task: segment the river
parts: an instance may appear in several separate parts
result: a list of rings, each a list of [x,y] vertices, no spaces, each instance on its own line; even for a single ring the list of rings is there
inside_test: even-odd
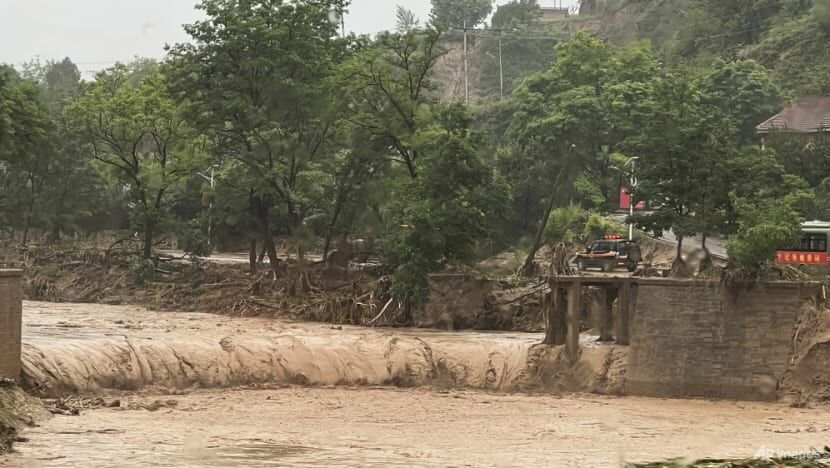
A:
[[[17,453],[0,459],[0,466],[486,466],[618,466],[623,461],[657,460],[670,457],[748,457],[760,452],[805,452],[830,440],[830,414],[826,407],[794,408],[778,404],[655,399],[596,395],[581,392],[613,390],[616,377],[605,368],[618,366],[613,349],[594,346],[590,337],[583,339],[583,368],[569,375],[556,365],[559,356],[543,354],[533,345],[541,336],[509,333],[457,333],[416,330],[392,331],[184,313],[157,313],[134,307],[29,303],[24,303],[24,364],[26,376],[54,396],[69,391],[120,399],[120,407],[84,410],[80,416],[56,416],[23,433],[27,441],[16,444]]]

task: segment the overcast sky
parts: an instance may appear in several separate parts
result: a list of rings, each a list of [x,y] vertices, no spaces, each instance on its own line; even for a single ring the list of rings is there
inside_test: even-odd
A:
[[[127,61],[136,56],[162,58],[164,44],[187,41],[180,25],[193,22],[200,16],[194,6],[198,0],[0,0],[0,63],[20,64],[36,57],[44,59],[59,59],[68,56],[87,74],[110,65],[116,61]],[[422,22],[428,18],[431,0],[353,0],[346,21],[347,29],[358,33],[371,34],[394,27],[396,5],[401,5],[414,11]],[[542,5],[551,5],[560,0],[539,0]],[[567,7],[577,0],[562,0]],[[501,5],[509,0],[496,0]]]

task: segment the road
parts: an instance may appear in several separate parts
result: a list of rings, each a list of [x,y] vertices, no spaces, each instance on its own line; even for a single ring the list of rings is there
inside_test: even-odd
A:
[[[249,264],[249,257],[247,252],[233,252],[227,253],[223,252],[221,253],[214,253],[206,257],[198,257],[200,260],[218,264]],[[160,255],[175,258],[186,258],[186,254],[180,250],[157,250],[156,252]],[[322,261],[322,256],[315,254],[306,254],[305,258],[307,262],[318,262]],[[279,257],[284,259],[288,256],[278,252]],[[266,256],[265,262],[267,265],[268,261]]]
[[[706,246],[709,251],[711,256],[720,259],[724,260],[728,259],[726,244],[727,244],[727,239],[716,237],[709,237],[706,242]],[[702,236],[697,236],[691,239],[684,239],[684,250],[690,251],[702,246]],[[673,245],[677,245],[678,239],[672,230],[668,230],[656,239]],[[615,213],[607,216],[610,219],[622,224],[626,224],[625,222],[628,214]]]
[[[727,243],[726,239],[720,238],[715,238],[709,237],[706,242],[706,246],[709,251],[711,256],[720,259],[724,260],[728,259],[726,243]],[[691,239],[684,239],[684,248],[690,249],[694,249],[702,245],[702,239],[699,235]],[[676,246],[678,242],[676,235],[670,230],[665,232],[658,240],[669,243]]]

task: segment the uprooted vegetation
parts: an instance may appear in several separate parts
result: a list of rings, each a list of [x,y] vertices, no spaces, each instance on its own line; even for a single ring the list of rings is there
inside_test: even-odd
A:
[[[478,329],[532,331],[537,332],[544,329],[542,305],[545,283],[540,280],[493,280],[479,273],[450,271],[430,276],[430,302],[414,313],[411,322],[404,322],[401,308],[392,299],[390,270],[382,265],[370,264],[337,269],[319,263],[306,265],[302,270],[306,288],[298,287],[299,265],[289,257],[285,274],[275,281],[271,271],[251,275],[246,264],[226,264],[201,261],[165,261],[144,265],[129,254],[99,249],[64,249],[56,247],[43,247],[25,252],[5,255],[7,265],[23,267],[26,272],[24,295],[26,299],[43,301],[141,305],[156,310],[194,311],[243,316],[279,316],[283,318],[369,326],[397,326],[404,325],[448,329]]]

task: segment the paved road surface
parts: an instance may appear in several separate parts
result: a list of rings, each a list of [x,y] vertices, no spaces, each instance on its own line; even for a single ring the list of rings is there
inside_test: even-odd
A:
[[[706,246],[713,257],[726,260],[728,258],[726,246],[727,242],[726,239],[720,238],[713,238],[709,237],[706,242]],[[662,236],[658,239],[676,246],[677,243],[677,238],[673,232],[670,230],[664,232]],[[684,247],[696,248],[702,246],[702,239],[699,235],[691,239],[684,239]]]
[[[715,237],[711,237],[707,239],[706,245],[711,255],[716,258],[723,259],[727,259],[726,239]],[[690,250],[698,248],[702,245],[702,239],[699,235],[691,239],[684,239],[684,248]],[[665,232],[657,239],[676,246],[678,241],[673,231],[669,230]],[[608,218],[625,225],[627,214],[615,213],[608,216]]]

